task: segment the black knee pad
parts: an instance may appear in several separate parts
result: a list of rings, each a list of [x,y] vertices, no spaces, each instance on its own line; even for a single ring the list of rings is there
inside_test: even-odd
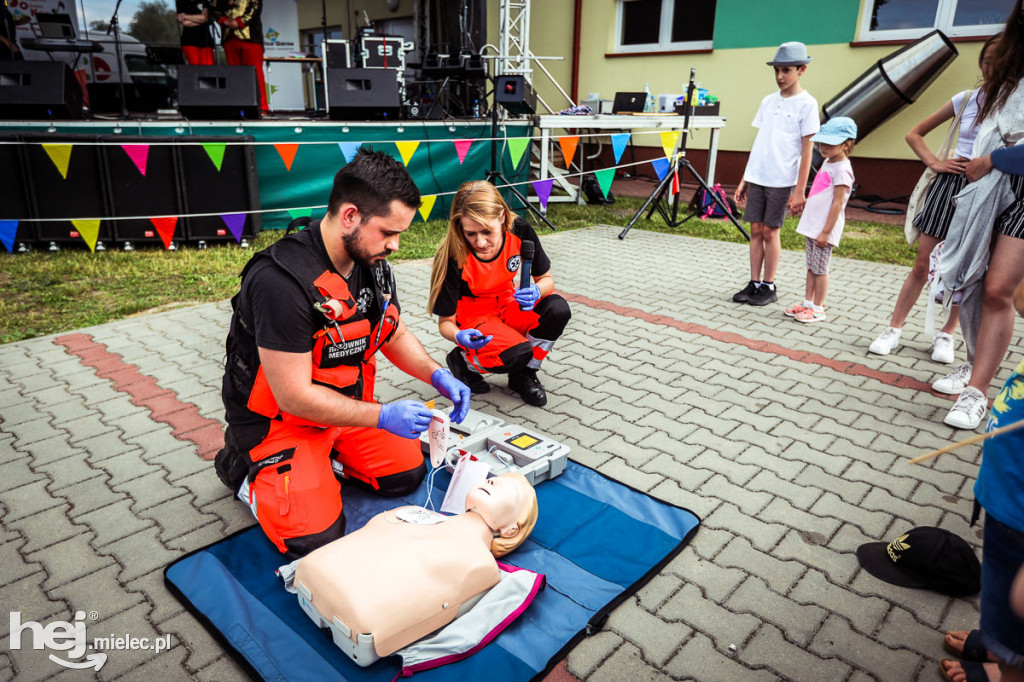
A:
[[[497,373],[505,373],[525,368],[533,357],[533,350],[532,345],[528,342],[523,342],[502,351],[499,355],[500,360],[502,364],[501,368],[493,369],[487,368],[491,371]]]
[[[284,544],[287,549],[284,555],[291,560],[295,560],[328,543],[344,536],[346,528],[346,520],[344,511],[340,511],[338,519],[327,528],[319,533],[284,539]]]
[[[377,483],[379,487],[375,492],[380,495],[390,497],[402,496],[412,493],[424,479],[427,469],[425,462],[421,462],[419,466],[413,469],[377,478]]]

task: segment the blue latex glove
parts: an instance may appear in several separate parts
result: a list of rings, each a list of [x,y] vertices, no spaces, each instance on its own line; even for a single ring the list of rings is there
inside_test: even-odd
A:
[[[479,330],[472,328],[460,330],[456,334],[456,342],[461,348],[471,350],[478,350],[486,345],[493,339],[492,335],[484,336]]]
[[[432,373],[431,380],[431,385],[443,396],[453,402],[454,406],[450,416],[452,422],[461,423],[468,413],[471,396],[470,388],[454,377],[449,370],[439,368]]]
[[[526,311],[532,310],[535,306],[540,297],[539,287],[535,283],[531,283],[529,287],[525,288],[517,289],[514,294],[515,299],[519,305],[520,309]]]
[[[415,438],[429,427],[433,412],[421,402],[413,400],[401,400],[382,405],[377,427],[386,430],[398,436],[411,439]]]

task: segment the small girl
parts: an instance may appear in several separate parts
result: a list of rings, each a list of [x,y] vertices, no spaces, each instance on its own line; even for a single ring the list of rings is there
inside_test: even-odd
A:
[[[824,303],[828,287],[829,262],[833,248],[839,244],[845,220],[845,209],[855,177],[848,157],[856,140],[857,126],[849,117],[835,117],[827,121],[811,139],[818,144],[818,150],[824,160],[815,177],[796,231],[805,236],[807,273],[804,302],[793,304],[783,313],[803,323],[825,321]]]

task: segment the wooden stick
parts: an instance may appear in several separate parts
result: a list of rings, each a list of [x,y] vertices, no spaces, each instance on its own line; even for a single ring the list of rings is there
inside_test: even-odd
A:
[[[923,461],[965,446],[969,445],[1024,427],[1024,418],[1018,421],[986,433],[977,434],[962,441],[954,443],[928,453],[909,460],[909,464],[917,464]]]

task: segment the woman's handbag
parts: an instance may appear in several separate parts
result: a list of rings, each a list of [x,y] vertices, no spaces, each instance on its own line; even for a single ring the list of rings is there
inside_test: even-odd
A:
[[[908,244],[914,244],[920,236],[920,232],[914,225],[914,219],[924,208],[929,189],[937,176],[937,172],[930,168],[926,168],[913,190],[908,201],[905,223],[905,234]],[[965,96],[952,121],[936,156],[941,161],[948,159],[955,148],[959,137],[960,121],[968,103],[975,94],[971,93]]]

